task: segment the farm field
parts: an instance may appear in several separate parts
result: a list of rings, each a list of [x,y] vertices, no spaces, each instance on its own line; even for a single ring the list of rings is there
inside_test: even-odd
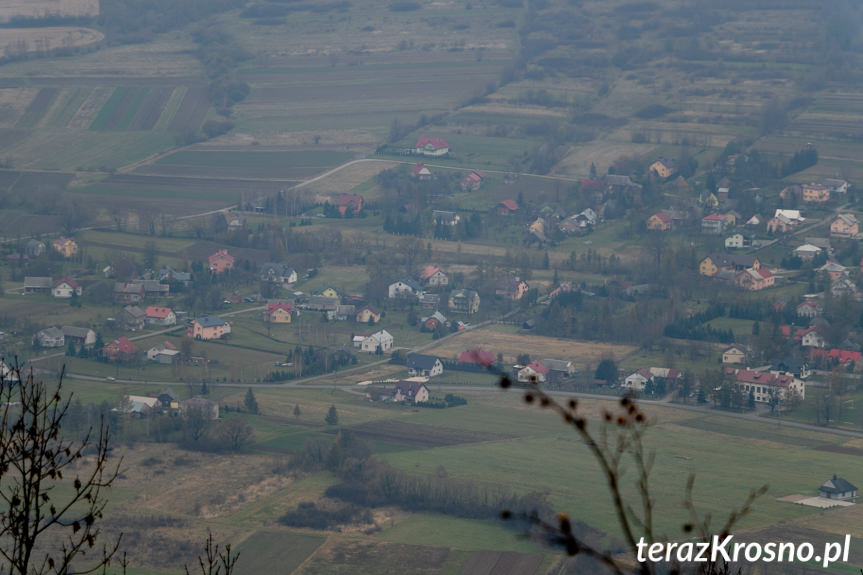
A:
[[[157,174],[180,176],[197,176],[235,178],[247,178],[266,179],[270,178],[296,180],[307,179],[319,173],[325,169],[351,160],[354,156],[349,153],[329,150],[287,151],[199,151],[182,151],[159,158],[155,163],[138,169],[136,173]]]
[[[503,353],[505,361],[514,361],[517,355],[527,353],[536,358],[545,357],[572,360],[578,368],[586,364],[595,365],[606,356],[618,360],[634,350],[632,346],[562,339],[540,336],[519,334],[510,329],[504,329],[500,325],[468,331],[433,348],[433,352],[440,357],[452,358],[468,349],[479,348],[496,354]]]
[[[2,37],[0,37],[0,50],[4,50],[28,52],[41,52],[59,48],[83,47],[100,42],[104,39],[104,34],[95,29],[80,27],[55,26],[57,27],[23,28],[4,28]]]
[[[15,17],[40,17],[46,14],[56,13],[62,16],[74,17],[87,16],[96,16],[99,12],[99,0],[6,0],[0,7],[0,21],[5,21]]]

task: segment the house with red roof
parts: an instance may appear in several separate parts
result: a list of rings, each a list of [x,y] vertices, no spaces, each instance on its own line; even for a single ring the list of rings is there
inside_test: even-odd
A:
[[[166,307],[154,306],[148,306],[145,310],[146,323],[153,325],[168,326],[176,324],[176,316],[172,309]]]
[[[428,168],[421,162],[417,162],[411,169],[411,176],[415,179],[422,181],[424,181],[432,179],[432,174]]]
[[[439,138],[433,138],[423,137],[418,139],[414,151],[415,154],[420,155],[436,157],[446,156],[449,152],[449,146],[445,139]]]
[[[224,248],[209,256],[208,260],[210,271],[215,274],[220,274],[228,271],[232,269],[234,265],[234,257],[229,254]]]
[[[458,357],[458,363],[475,364],[485,366],[491,366],[496,362],[496,358],[494,354],[490,352],[477,348],[475,349],[467,350],[461,353]]]
[[[736,287],[749,291],[758,291],[775,285],[775,276],[770,270],[763,266],[756,268],[749,268],[738,272],[734,279]]]
[[[815,348],[811,350],[811,356],[813,359],[818,358],[828,359],[833,365],[839,365],[856,364],[861,356],[861,352],[855,351],[837,349],[835,348],[828,351],[827,350]]]
[[[660,211],[650,216],[647,220],[647,229],[651,231],[667,231],[672,229],[672,220],[669,214],[664,211]]]
[[[710,214],[710,215],[703,217],[701,221],[701,227],[702,233],[713,235],[720,235],[724,233],[727,220],[725,216],[718,214]]]
[[[64,277],[55,283],[52,288],[52,295],[56,298],[70,298],[74,295],[80,296],[82,293],[82,288],[76,281],[69,277]]]
[[[538,360],[535,360],[526,366],[516,366],[517,372],[517,381],[521,383],[541,383],[545,382],[549,369],[543,363]]]
[[[420,284],[425,287],[436,287],[448,285],[448,276],[437,267],[430,265],[424,267],[418,274],[418,279]]]
[[[480,189],[484,176],[484,172],[477,170],[472,170],[469,174],[465,175],[460,181],[460,186],[463,191],[475,191]]]
[[[130,361],[136,358],[138,350],[137,346],[126,337],[121,337],[103,346],[102,351],[103,357],[110,361]]]
[[[513,200],[508,199],[503,201],[498,204],[495,208],[496,213],[500,215],[509,215],[514,213],[519,210],[518,204]]]
[[[352,215],[358,214],[361,210],[363,206],[363,196],[356,194],[343,193],[338,195],[336,202],[336,206],[340,214],[343,216],[349,211]]]
[[[783,401],[795,396],[801,400],[805,398],[805,385],[803,381],[788,373],[775,373],[742,369],[729,369],[725,372],[732,378],[732,383],[747,397],[752,394],[755,402],[768,403],[776,399]]]
[[[281,302],[276,303],[268,304],[266,311],[264,313],[264,320],[269,323],[291,323],[293,312],[293,305]]]

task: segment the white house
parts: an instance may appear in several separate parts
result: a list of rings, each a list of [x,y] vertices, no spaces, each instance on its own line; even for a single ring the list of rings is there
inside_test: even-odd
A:
[[[744,238],[742,234],[738,233],[732,235],[725,239],[725,247],[731,249],[738,249],[744,247]]]
[[[379,346],[382,352],[386,352],[392,349],[394,337],[385,330],[382,330],[364,338],[361,343],[360,347],[362,351],[370,353],[375,353]]]
[[[740,364],[745,363],[747,354],[746,348],[738,344],[733,344],[725,349],[722,354],[722,364]]]
[[[807,243],[796,248],[793,252],[795,256],[799,257],[804,260],[812,260],[816,256],[820,254],[823,250],[819,247],[812,244]]]
[[[423,293],[423,289],[417,282],[412,279],[402,279],[393,283],[388,286],[388,297],[391,298],[420,297]]]
[[[438,357],[431,355],[419,354],[413,353],[408,356],[407,360],[407,364],[409,375],[413,376],[434,377],[443,374],[443,365]]]
[[[647,383],[653,377],[648,370],[642,368],[626,377],[623,384],[624,387],[637,391],[643,391]]]
[[[74,295],[80,296],[82,293],[82,289],[80,285],[72,279],[68,277],[64,277],[53,285],[52,292],[53,297],[58,298],[70,298]]]
[[[824,348],[826,345],[826,341],[816,328],[810,328],[802,335],[801,344],[804,347],[811,347]]]

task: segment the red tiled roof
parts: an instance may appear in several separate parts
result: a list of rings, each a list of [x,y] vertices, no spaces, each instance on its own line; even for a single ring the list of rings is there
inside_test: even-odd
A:
[[[419,277],[422,281],[429,278],[439,271],[440,271],[438,267],[432,266],[427,266],[419,273]]]
[[[416,148],[424,148],[428,145],[435,149],[439,149],[448,148],[448,144],[445,139],[439,138],[429,138],[425,137],[423,138],[419,138],[416,145]]]
[[[423,163],[419,162],[413,166],[413,167],[411,171],[413,175],[418,175],[425,167]]]
[[[654,214],[654,218],[655,217],[660,220],[664,223],[669,224],[671,223],[671,219],[669,215],[665,212],[661,211]]]
[[[57,281],[54,285],[55,288],[65,282],[70,288],[75,289],[81,286],[74,280],[67,276]]]
[[[835,359],[838,363],[843,364],[850,362],[855,363],[861,358],[861,352],[847,350],[833,349],[827,351],[820,349],[813,349],[811,355],[814,357],[824,356],[830,359]]]
[[[210,264],[219,261],[234,261],[234,257],[229,254],[226,249],[222,249],[209,256],[208,260]]]
[[[472,349],[461,353],[458,358],[459,363],[473,363],[487,366],[491,365],[497,360],[493,353],[479,349]]]
[[[145,316],[153,318],[165,319],[172,311],[170,308],[154,306],[148,306],[145,311]]]
[[[793,376],[785,374],[781,375],[773,374],[769,372],[758,372],[750,370],[737,370],[736,373],[732,370],[728,370],[733,373],[737,382],[744,383],[764,385],[784,387],[788,387],[793,380]]]
[[[512,211],[518,210],[519,208],[518,204],[513,200],[504,200],[499,204],[502,205]]]
[[[758,271],[756,272],[762,277],[766,279],[773,277],[774,274],[768,269],[765,267],[759,267]]]
[[[120,338],[111,343],[108,344],[104,347],[108,347],[112,349],[115,349],[121,353],[128,354],[135,354],[138,350],[137,346],[133,343],[126,337],[120,337]]]
[[[724,216],[717,214],[711,214],[709,215],[704,217],[703,220],[714,221],[720,221],[725,219]]]
[[[272,313],[279,309],[285,310],[289,313],[292,313],[293,308],[290,304],[280,303],[276,303],[267,305],[267,312]]]
[[[535,372],[539,374],[546,375],[550,369],[543,364],[538,360],[533,360],[527,367],[531,368]]]

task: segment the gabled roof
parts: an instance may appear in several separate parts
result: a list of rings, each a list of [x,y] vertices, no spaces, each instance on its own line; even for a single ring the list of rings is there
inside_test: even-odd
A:
[[[781,216],[789,220],[794,221],[805,221],[805,218],[802,217],[799,210],[783,209],[776,209],[775,212],[774,217],[779,217]]]
[[[513,200],[509,199],[505,200],[504,200],[498,205],[501,205],[511,211],[515,211],[519,209],[519,207],[517,203]]]
[[[550,359],[542,359],[541,363],[548,368],[549,371],[553,371],[568,372],[572,362],[566,360]]]
[[[24,282],[25,288],[47,289],[51,289],[53,283],[51,277],[26,276]]]
[[[820,253],[823,249],[815,245],[807,243],[795,248],[794,251],[798,253],[815,254]]]
[[[141,319],[146,317],[146,312],[139,307],[132,305],[128,305],[123,308],[122,312],[130,316],[134,319]]]
[[[819,272],[843,272],[847,269],[843,266],[835,262],[828,262],[816,270]]]
[[[202,316],[193,320],[198,323],[202,327],[215,327],[224,325],[227,323],[218,316]]]
[[[422,162],[418,162],[412,167],[411,171],[412,175],[417,176],[421,174],[425,175],[426,174],[430,174],[430,171]]]
[[[769,372],[765,372],[749,370],[728,370],[735,375],[736,382],[743,383],[783,387],[788,387],[793,380],[793,376],[784,374],[774,374]]]
[[[402,380],[397,383],[394,389],[394,391],[406,396],[413,397],[423,388],[427,388],[424,383],[413,381]]]
[[[841,214],[838,214],[834,220],[834,221],[839,220],[843,221],[846,225],[851,226],[859,223],[857,219],[853,214],[849,213],[845,213]]]
[[[417,282],[410,278],[405,278],[393,283],[398,283],[400,282],[410,288],[414,291],[422,291],[422,288]]]
[[[59,328],[53,326],[41,330],[37,332],[37,336],[53,339],[57,339],[65,337],[63,331]]]
[[[767,268],[763,266],[762,266],[757,270],[754,271],[763,278],[768,279],[774,276],[774,274]]]
[[[857,487],[846,480],[834,474],[832,478],[826,481],[818,490],[825,493],[836,494],[846,493],[850,492],[857,491]]]
[[[828,351],[820,349],[814,349],[811,356],[816,357],[822,356],[836,361],[840,364],[855,363],[861,358],[861,352],[855,351],[836,349],[835,348]]]
[[[458,361],[461,363],[469,363],[489,366],[496,362],[496,358],[493,353],[476,348],[478,349],[473,349],[462,352],[458,357]]]
[[[543,375],[547,374],[550,369],[539,360],[534,360],[529,364],[525,367],[532,369],[536,373]]]
[[[280,309],[292,314],[293,306],[289,304],[281,302],[277,302],[279,303],[268,304],[267,309],[267,313],[272,313]]]
[[[449,148],[448,144],[445,139],[439,138],[434,138],[422,137],[417,140],[416,148],[421,148],[430,147],[434,149],[440,149]]]
[[[55,283],[53,287],[55,288],[65,283],[67,285],[72,289],[76,289],[80,287],[78,283],[70,277],[66,276]]]
[[[418,276],[420,280],[424,280],[428,279],[437,273],[441,271],[440,269],[435,266],[430,265],[425,267],[419,272]]]
[[[667,214],[665,211],[661,211],[656,213],[651,217],[654,217],[666,224],[671,224],[672,222],[671,218],[668,213]]]
[[[711,214],[702,218],[702,221],[724,221],[725,217],[719,214]]]
[[[173,313],[171,309],[166,307],[148,306],[145,311],[145,315],[149,318],[165,319],[172,313]]]
[[[755,264],[757,257],[753,255],[744,255],[721,253],[714,253],[709,255],[710,260],[718,267],[737,267],[750,268]]]
[[[437,356],[413,353],[407,356],[407,367],[417,370],[431,370],[439,360]]]
[[[92,331],[90,328],[73,326],[62,326],[62,331],[64,336],[68,337],[79,338],[86,338]]]
[[[234,257],[229,254],[226,249],[220,249],[215,253],[209,256],[208,260],[210,264],[219,261],[234,261]]]
[[[121,337],[105,346],[117,349],[120,353],[132,354],[136,353],[138,350],[137,346],[133,343],[126,337]]]

